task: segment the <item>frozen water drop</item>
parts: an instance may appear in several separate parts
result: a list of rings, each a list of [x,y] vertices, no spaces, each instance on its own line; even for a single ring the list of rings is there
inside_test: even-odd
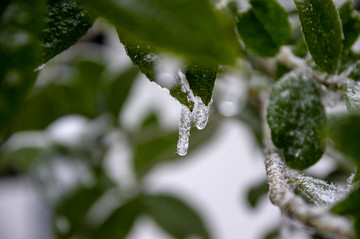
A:
[[[195,111],[195,117],[194,122],[195,120],[195,125],[197,128],[197,129],[201,130],[205,128],[208,122],[210,106],[212,102],[212,99],[211,101],[207,106],[203,103],[200,97],[196,97],[198,103],[196,108]]]
[[[42,70],[45,66],[45,64],[41,64],[41,65],[37,67],[34,71],[38,71]]]
[[[177,151],[178,155],[182,156],[186,156],[188,148],[189,144],[189,139],[191,126],[192,118],[192,113],[189,108],[183,105],[182,106],[181,111],[181,115],[179,125],[179,137],[177,145]]]

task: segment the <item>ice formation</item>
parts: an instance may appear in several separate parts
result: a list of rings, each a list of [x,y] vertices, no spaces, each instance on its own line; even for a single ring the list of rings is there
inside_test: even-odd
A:
[[[191,125],[193,114],[187,106],[182,105],[181,111],[181,115],[179,125],[179,137],[177,145],[177,151],[178,155],[182,156],[186,156],[188,148],[189,144],[189,140]]]
[[[210,106],[212,102],[212,101],[207,105],[205,105],[202,101],[200,97],[195,97],[195,98],[197,102],[197,106],[195,110],[194,117],[195,125],[199,131],[205,128],[208,122]]]

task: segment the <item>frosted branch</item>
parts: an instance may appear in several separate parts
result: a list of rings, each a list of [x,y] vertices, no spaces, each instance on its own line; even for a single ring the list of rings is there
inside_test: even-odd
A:
[[[351,222],[345,218],[335,215],[329,213],[327,208],[307,204],[302,198],[294,194],[294,193],[288,184],[286,178],[286,172],[290,170],[282,161],[275,147],[272,143],[270,134],[270,130],[266,120],[266,104],[264,104],[263,115],[263,122],[264,140],[266,155],[265,166],[269,184],[269,197],[271,202],[280,209],[283,214],[296,221],[325,235],[331,236],[331,238],[346,238],[350,239],[355,238],[353,232]]]

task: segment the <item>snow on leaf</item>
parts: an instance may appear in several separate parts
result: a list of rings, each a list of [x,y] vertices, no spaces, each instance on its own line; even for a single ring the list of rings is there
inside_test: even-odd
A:
[[[296,72],[290,72],[273,86],[268,109],[267,120],[271,129],[271,134],[272,140],[277,147],[283,150],[285,161],[289,167],[300,170],[306,169],[317,162],[323,154],[324,147],[320,136],[321,128],[325,121],[325,111],[320,99],[320,95],[317,89],[315,82],[312,78],[306,76],[302,73]]]

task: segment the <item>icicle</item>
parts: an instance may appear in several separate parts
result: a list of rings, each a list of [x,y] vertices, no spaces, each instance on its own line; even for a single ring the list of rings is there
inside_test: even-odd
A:
[[[192,112],[186,106],[182,105],[181,111],[181,115],[179,125],[179,137],[177,145],[177,151],[178,155],[182,156],[186,156],[188,148],[189,144],[189,139],[191,126],[192,118]]]
[[[197,102],[197,106],[195,110],[195,114],[194,119],[197,129],[201,130],[205,128],[208,122],[210,106],[212,102],[212,99],[210,102],[207,107],[204,103],[203,103],[200,97],[196,97]]]

